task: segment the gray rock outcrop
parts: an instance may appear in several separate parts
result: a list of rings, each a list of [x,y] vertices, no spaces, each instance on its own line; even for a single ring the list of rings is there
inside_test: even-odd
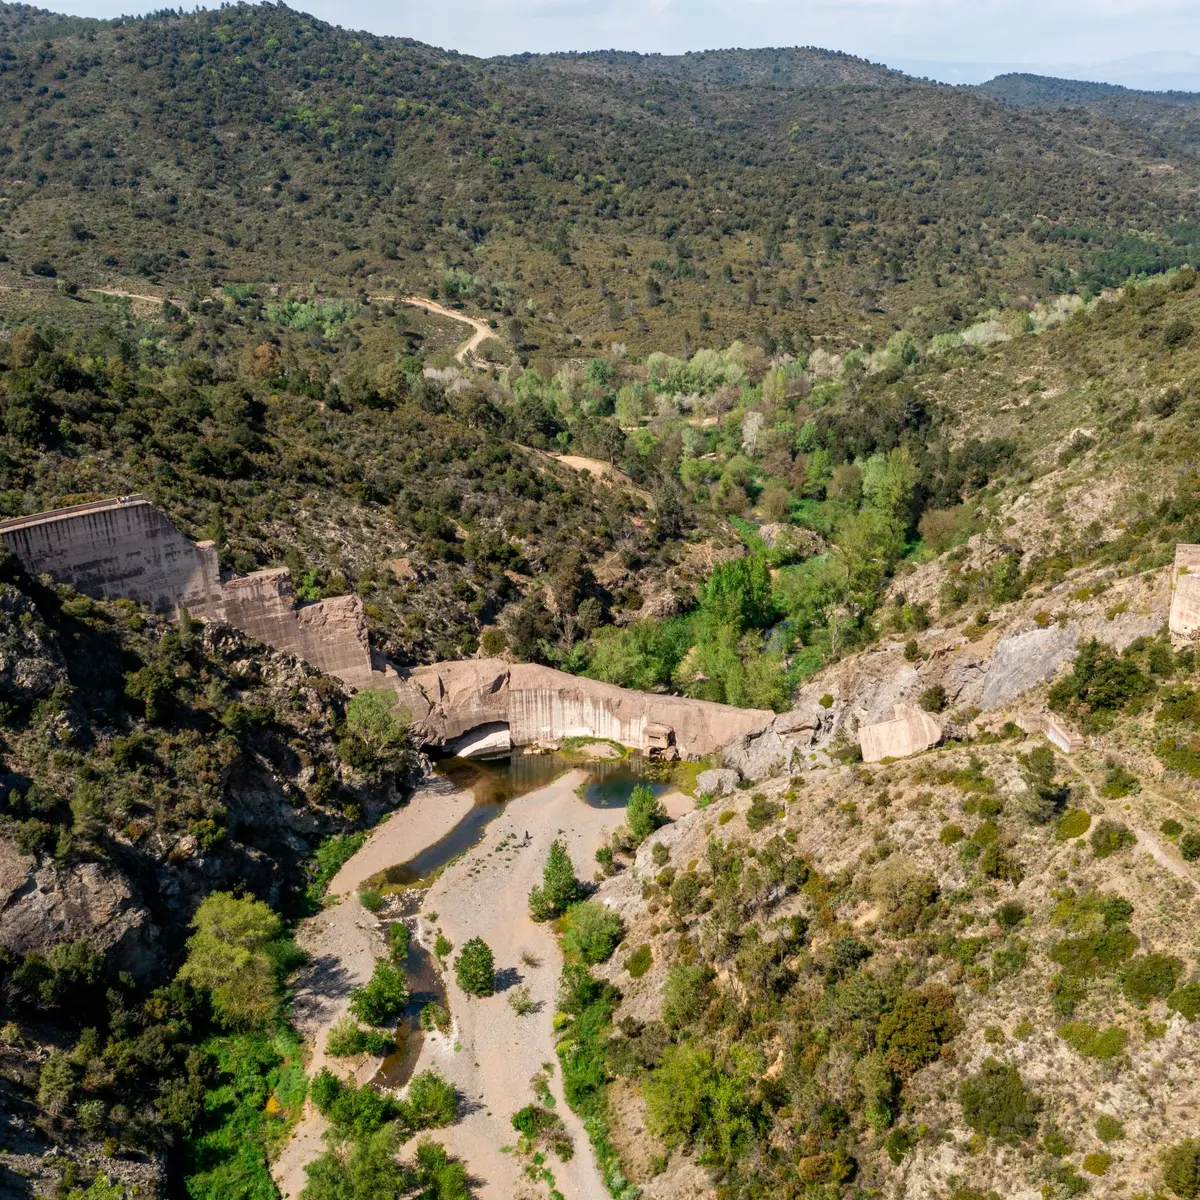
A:
[[[696,784],[696,795],[706,795],[719,796],[735,790],[741,780],[737,771],[725,768],[703,771],[697,775]]]

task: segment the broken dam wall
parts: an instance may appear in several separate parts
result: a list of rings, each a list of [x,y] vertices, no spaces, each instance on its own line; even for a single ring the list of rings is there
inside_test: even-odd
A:
[[[539,666],[484,659],[445,662],[399,674],[392,666],[373,662],[362,601],[352,595],[299,604],[287,569],[265,569],[246,576],[221,577],[214,544],[190,540],[144,496],[123,496],[0,522],[0,538],[32,575],[46,574],[92,597],[134,600],[161,614],[175,616],[185,607],[192,616],[225,623],[354,687],[392,687],[412,714],[415,731],[430,745],[445,746],[480,726],[507,727],[509,740],[517,745],[575,736],[601,737],[638,749],[666,737],[683,757],[701,757],[769,726],[775,714],[685,698],[632,691]]]

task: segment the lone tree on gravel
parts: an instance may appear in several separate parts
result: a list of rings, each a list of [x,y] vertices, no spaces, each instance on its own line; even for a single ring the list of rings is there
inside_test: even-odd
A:
[[[552,844],[543,873],[543,884],[530,889],[529,902],[532,919],[539,922],[554,919],[562,915],[570,905],[582,897],[583,889],[575,874],[573,865],[564,842],[556,839]]]
[[[495,969],[493,953],[486,943],[480,938],[472,938],[465,943],[461,952],[455,962],[455,973],[458,984],[463,991],[471,995],[482,997],[492,995],[495,990]]]

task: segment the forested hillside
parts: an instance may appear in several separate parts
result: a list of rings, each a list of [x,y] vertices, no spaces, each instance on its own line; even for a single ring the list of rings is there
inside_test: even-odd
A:
[[[827,335],[843,346],[916,318],[935,332],[964,320],[977,303],[1063,290],[1119,234],[1138,244],[1137,270],[1174,263],[1173,240],[1193,238],[1188,197],[1198,169],[1192,157],[1142,129],[1079,111],[1013,110],[976,91],[917,83],[862,62],[814,51],[735,51],[673,58],[596,55],[479,60],[410,42],[339,30],[279,6],[248,6],[111,23],[64,19],[18,6],[4,8],[0,135],[8,286],[19,274],[203,296],[218,282],[381,292],[407,287],[495,314],[516,342],[554,352],[618,341],[644,349],[723,344],[738,336],[799,342]],[[1129,268],[1119,262],[1103,272],[1105,283],[1121,283]]]

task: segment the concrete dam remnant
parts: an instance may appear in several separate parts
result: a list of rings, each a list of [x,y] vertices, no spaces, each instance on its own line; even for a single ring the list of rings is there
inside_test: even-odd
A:
[[[1200,545],[1181,543],[1176,545],[1174,565],[1172,573],[1172,589],[1169,619],[1169,632],[1177,638],[1188,639],[1200,632]]]
[[[461,750],[474,730],[497,746],[505,728],[513,745],[577,736],[601,737],[658,757],[668,745],[682,757],[695,758],[711,753],[740,737],[765,730],[775,718],[774,712],[740,708],[682,697],[637,692],[534,664],[511,664],[495,658],[440,663],[411,670],[395,686],[412,714],[414,726],[429,743]]]
[[[287,569],[270,569],[222,580],[213,542],[192,542],[147,498],[133,495],[65,508],[0,522],[0,537],[31,574],[45,574],[95,598],[134,600],[158,613],[175,617],[183,607],[193,616],[225,622],[272,647],[290,653],[351,686],[387,685],[387,675],[373,670],[362,601],[356,596],[338,597],[298,606]]]
[[[902,758],[933,747],[942,739],[941,725],[925,711],[909,705],[895,704],[894,719],[863,727],[860,731],[860,744],[864,762],[878,762],[886,758]]]
[[[192,616],[226,623],[277,650],[284,651],[355,688],[392,688],[411,712],[415,731],[429,744],[463,755],[501,754],[518,745],[575,736],[606,738],[656,757],[700,757],[769,727],[776,714],[679,697],[636,692],[532,664],[512,664],[496,659],[445,662],[399,674],[390,664],[373,660],[361,598],[351,595],[300,604],[286,567],[222,578],[214,544],[189,540],[148,498],[135,495],[88,503],[0,522],[0,538],[32,575],[46,574],[88,596],[138,601],[158,613],[174,617],[185,607]]]

